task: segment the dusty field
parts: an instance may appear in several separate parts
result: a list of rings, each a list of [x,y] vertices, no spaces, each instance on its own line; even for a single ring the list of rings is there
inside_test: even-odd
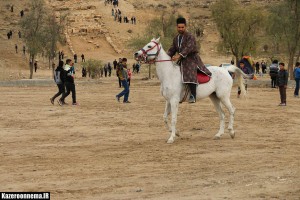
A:
[[[300,199],[300,163],[299,159],[300,127],[300,99],[292,98],[292,89],[288,89],[288,107],[278,107],[279,95],[277,90],[269,88],[249,88],[250,96],[247,100],[236,98],[236,87],[232,92],[232,101],[237,109],[235,121],[236,137],[233,141],[227,133],[219,141],[212,140],[219,127],[218,117],[209,99],[190,105],[186,103],[180,105],[178,123],[181,136],[171,145],[166,144],[168,133],[164,126],[162,118],[164,107],[164,99],[160,96],[158,80],[145,81],[137,80],[132,81],[130,98],[131,104],[116,103],[114,97],[119,90],[115,77],[104,79],[97,83],[89,84],[78,82],[77,89],[77,96],[80,106],[65,106],[51,105],[49,99],[56,91],[56,86],[48,87],[0,87],[0,166],[0,191],[51,191],[51,199],[187,199],[203,200],[228,199]],[[67,102],[72,101],[69,96]]]

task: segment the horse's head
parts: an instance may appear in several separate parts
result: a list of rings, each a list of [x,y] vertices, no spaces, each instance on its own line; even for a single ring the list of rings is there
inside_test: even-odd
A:
[[[151,41],[140,50],[135,53],[134,56],[135,60],[140,61],[147,63],[151,63],[154,62],[154,61],[158,55],[160,51],[161,47],[159,43],[160,38],[155,39],[154,37]]]

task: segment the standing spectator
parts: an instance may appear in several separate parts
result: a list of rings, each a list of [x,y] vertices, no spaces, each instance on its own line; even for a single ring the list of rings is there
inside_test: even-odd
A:
[[[116,59],[113,61],[114,70],[116,70],[116,68],[118,63]]]
[[[117,72],[120,79],[124,88],[124,90],[117,95],[116,96],[117,101],[120,102],[120,98],[123,96],[124,96],[123,103],[130,103],[132,102],[128,101],[129,94],[130,92],[127,80],[128,79],[127,66],[127,59],[125,58],[123,58],[121,63],[119,65],[119,70]]]
[[[11,35],[10,36],[10,32],[8,32],[7,35],[8,40],[9,40]]]
[[[108,62],[108,76],[111,77],[112,68],[110,62]]]
[[[107,77],[108,67],[106,63],[104,66],[104,76]]]
[[[83,62],[85,62],[85,58],[84,54],[81,55],[82,61]]]
[[[127,69],[128,79],[127,80],[129,88],[130,86],[130,85],[132,74],[130,70],[131,69]]]
[[[300,62],[297,62],[294,70],[294,76],[296,84],[295,90],[294,93],[294,97],[300,98],[299,97],[299,90],[300,74]]]
[[[20,12],[20,16],[23,17],[24,15],[24,10],[21,10]]]
[[[136,66],[136,71],[138,75],[140,68],[140,64],[138,63],[137,62],[135,68]]]
[[[26,48],[24,44],[23,46],[23,53],[24,57],[26,53]]]
[[[14,12],[14,7],[15,6],[11,5],[11,12]]]
[[[286,106],[286,92],[288,80],[288,74],[287,70],[284,69],[285,64],[283,63],[279,63],[280,71],[279,69],[277,81],[277,85],[279,88],[280,96],[281,100],[281,104],[280,102],[279,106]]]
[[[74,60],[76,64],[77,62],[77,54],[74,54]]]
[[[13,33],[11,29],[9,33],[10,35],[11,40],[12,38]]]
[[[62,49],[61,54],[61,59],[64,59],[64,53]]]
[[[38,67],[37,60],[35,60],[34,65],[35,72],[36,72]]]
[[[87,72],[85,67],[82,67],[82,77],[86,77],[86,74]]]
[[[59,61],[59,64],[54,72],[54,80],[57,85],[59,91],[51,98],[50,97],[50,101],[54,106],[54,101],[56,97],[60,96],[62,93],[62,97],[64,95],[65,91],[65,87],[64,83],[65,79],[65,72],[63,68],[64,63],[63,61]]]
[[[21,32],[19,30],[18,33],[19,38],[21,38]]]
[[[244,60],[241,60],[239,64],[239,68],[246,74],[251,74],[251,72],[247,69],[249,68],[245,67],[245,65]],[[239,98],[241,93],[241,90],[239,86],[238,89],[238,93],[237,97]],[[244,80],[245,86],[246,92],[247,90],[247,80],[246,79]]]
[[[76,101],[76,91],[74,81],[74,76],[75,72],[74,68],[74,64],[71,59],[67,59],[66,62],[66,64],[64,68],[66,74],[65,85],[67,91],[58,101],[58,103],[61,107],[64,104],[66,96],[67,97],[72,91],[72,105],[78,105],[78,103]]]
[[[265,74],[266,73],[266,69],[267,67],[265,62],[264,61],[263,59],[261,63],[262,73]]]
[[[134,24],[136,24],[136,17],[134,15],[133,20]]]
[[[136,64],[134,62],[132,66],[133,70],[132,73],[135,73],[136,71]]]
[[[274,60],[271,65],[270,67],[270,71],[269,74],[271,78],[271,86],[272,88],[276,88],[276,85],[278,73],[278,60]]]
[[[234,60],[232,59],[230,63],[232,64],[230,65],[234,65]]]
[[[259,74],[259,70],[260,66],[259,62],[256,62],[255,66],[256,70],[256,74]]]
[[[16,53],[18,53],[18,45],[16,43],[15,46]]]

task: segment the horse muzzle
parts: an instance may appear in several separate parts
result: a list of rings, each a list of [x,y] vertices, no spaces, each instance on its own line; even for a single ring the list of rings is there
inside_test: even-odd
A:
[[[136,61],[140,61],[144,60],[143,54],[138,53],[140,52],[135,52],[137,53],[134,53],[134,58]]]

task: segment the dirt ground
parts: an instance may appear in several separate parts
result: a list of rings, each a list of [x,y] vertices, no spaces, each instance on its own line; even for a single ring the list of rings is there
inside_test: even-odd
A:
[[[242,199],[284,199],[289,200],[300,199],[300,163],[299,159],[300,127],[300,99],[294,99],[292,88],[288,89],[287,107],[278,107],[280,93],[274,88],[249,88],[249,99],[237,99],[235,86],[232,91],[232,101],[237,110],[235,117],[236,138],[232,140],[227,132],[220,140],[213,140],[213,136],[217,133],[219,125],[218,116],[208,98],[191,105],[185,102],[179,106],[178,126],[181,136],[171,145],[165,143],[169,134],[164,125],[162,117],[165,103],[159,91],[159,81],[155,80],[142,81],[139,77],[132,80],[130,98],[131,104],[117,103],[114,97],[120,91],[115,76],[90,83],[77,81],[77,98],[80,106],[69,105],[61,107],[55,102],[54,107],[48,99],[56,92],[56,86],[42,87],[0,87],[0,153],[0,191],[51,191],[51,199],[103,199],[107,200],[144,199],[182,199],[189,200]],[[66,101],[71,103],[71,96]]]

